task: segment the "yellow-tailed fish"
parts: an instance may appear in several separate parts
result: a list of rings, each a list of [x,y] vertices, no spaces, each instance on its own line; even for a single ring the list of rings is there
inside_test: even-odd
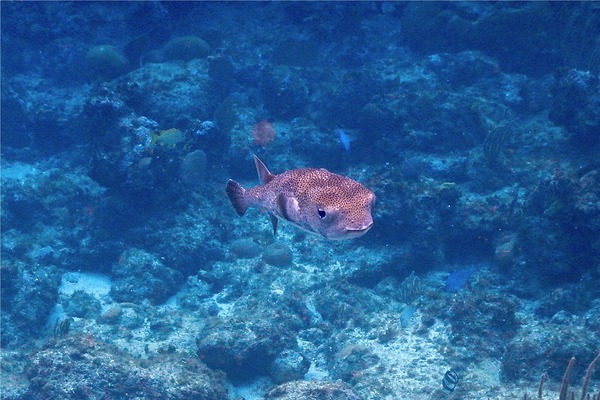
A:
[[[172,129],[162,130],[157,134],[150,130],[151,141],[150,145],[153,146],[157,144],[169,146],[174,146],[184,141],[185,137],[184,133],[178,129],[174,128],[170,128]]]

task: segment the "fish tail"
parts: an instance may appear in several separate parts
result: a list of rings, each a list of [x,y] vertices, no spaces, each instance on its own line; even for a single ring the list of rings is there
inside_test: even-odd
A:
[[[149,133],[151,138],[150,146],[154,146],[158,140],[159,139],[159,135],[157,135],[154,131],[150,131]]]
[[[228,197],[234,208],[236,212],[239,216],[243,216],[248,208],[249,206],[246,196],[246,191],[240,184],[235,181],[230,179],[227,184],[226,191]]]

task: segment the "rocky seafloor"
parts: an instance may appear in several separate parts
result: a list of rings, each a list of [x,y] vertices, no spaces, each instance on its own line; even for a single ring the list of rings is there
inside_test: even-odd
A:
[[[572,356],[571,387],[579,398],[587,368],[600,349],[600,10],[592,3],[55,3],[2,2],[2,228],[1,301],[2,399],[513,399],[537,396],[540,375],[545,374],[544,398],[558,398],[563,375]],[[275,237],[266,214],[254,209],[239,219],[223,192],[228,177],[250,186],[258,183],[251,155],[256,153],[275,174],[296,167],[321,167],[354,178],[375,192],[374,227],[363,237],[347,241],[326,241],[282,222]],[[600,368],[595,368],[587,392],[598,394]],[[451,369],[460,379],[445,390],[442,381]]]

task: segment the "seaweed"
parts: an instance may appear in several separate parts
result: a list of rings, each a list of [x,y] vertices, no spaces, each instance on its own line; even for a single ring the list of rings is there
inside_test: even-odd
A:
[[[56,337],[63,337],[67,335],[70,331],[72,319],[70,318],[64,318],[62,319],[57,319],[54,325],[53,330],[53,335]]]

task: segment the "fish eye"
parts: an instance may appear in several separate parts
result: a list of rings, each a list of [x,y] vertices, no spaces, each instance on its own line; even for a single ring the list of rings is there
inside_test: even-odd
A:
[[[324,219],[325,218],[327,214],[325,210],[321,209],[318,209],[318,214],[321,219]]]

